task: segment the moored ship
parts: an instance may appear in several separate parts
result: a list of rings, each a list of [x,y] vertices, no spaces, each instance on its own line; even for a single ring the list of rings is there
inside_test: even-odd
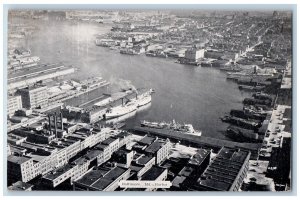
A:
[[[113,107],[108,109],[106,115],[105,113],[105,118],[108,119],[116,118],[133,112],[137,110],[138,108],[148,104],[150,103],[152,99],[151,94],[152,94],[154,90],[152,89],[149,90],[139,95],[137,93],[136,98],[132,99],[129,99],[129,102],[125,104],[123,104],[119,106]]]
[[[136,109],[137,111],[137,104],[134,102],[129,102],[129,103],[115,107],[109,108],[106,113],[105,116],[106,119],[110,119],[122,116],[130,113],[135,111]]]
[[[150,90],[146,92],[139,95],[137,95],[137,99],[135,101],[137,105],[137,107],[140,107],[145,105],[151,102],[152,98],[151,94],[153,93],[153,89],[150,89]]]
[[[201,136],[203,132],[195,130],[191,124],[180,124],[175,122],[175,120],[174,119],[171,123],[163,122],[151,122],[145,120],[141,121],[141,127],[146,127],[160,129],[169,129],[174,131],[178,131],[185,132],[183,133],[199,136]]]

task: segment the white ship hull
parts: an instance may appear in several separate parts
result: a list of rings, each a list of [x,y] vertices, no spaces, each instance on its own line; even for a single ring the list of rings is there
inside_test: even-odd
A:
[[[137,102],[137,107],[140,107],[145,105],[151,102],[152,98],[150,94],[146,94],[148,95],[143,95],[140,97],[138,97]]]
[[[106,114],[106,119],[110,119],[119,117],[133,112],[134,111],[135,111],[140,107],[144,106],[150,103],[152,99],[151,94],[153,92],[152,88],[151,90],[140,95],[135,99],[130,100],[130,101],[128,104],[120,106],[115,107],[110,109]]]
[[[136,104],[129,104],[131,105],[118,106],[113,108],[108,112],[105,115],[106,119],[110,119],[122,116],[137,110],[137,108]]]
[[[201,136],[202,134],[202,132],[200,131],[194,130],[193,126],[190,124],[183,124],[185,125],[176,124],[175,121],[175,119],[173,123],[160,122],[162,123],[154,122],[149,122],[144,120],[144,121],[141,122],[141,126],[158,129],[168,129],[170,130],[184,132],[186,134],[194,135],[197,136]]]

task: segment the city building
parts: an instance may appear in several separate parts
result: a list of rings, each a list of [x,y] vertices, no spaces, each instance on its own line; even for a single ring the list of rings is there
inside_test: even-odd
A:
[[[21,96],[17,95],[18,96],[8,96],[7,109],[7,115],[10,117],[14,115],[15,111],[20,110],[18,109],[22,109],[22,101]]]
[[[34,108],[42,108],[47,106],[48,104],[48,100],[47,96],[48,96],[47,90],[47,86],[43,85],[35,85],[33,86],[29,86],[26,88],[20,89],[16,92],[21,96],[22,100],[22,104],[24,108],[29,108],[27,109]]]
[[[165,181],[167,178],[168,169],[154,165],[148,171],[142,175],[141,180],[144,181]],[[146,188],[145,191],[153,191],[157,190],[157,188]]]
[[[64,166],[60,168],[56,169],[49,173],[43,176],[41,181],[44,187],[50,189],[52,189],[56,187],[66,181],[70,181],[69,182],[65,184],[70,185],[72,185],[73,182],[82,176],[88,171],[88,167],[90,163],[87,159],[83,158],[79,158],[71,163],[72,164],[67,164]]]
[[[32,191],[32,189],[34,185],[29,184],[21,181],[18,181],[12,184],[12,185],[8,187],[8,190],[15,191]]]
[[[108,145],[110,149],[111,155],[116,151],[119,149],[119,138],[115,138],[111,137],[109,138],[108,138],[101,143],[107,145]]]
[[[185,59],[189,60],[190,61],[197,61],[202,58],[204,58],[204,56],[205,50],[203,49],[198,49],[194,47],[193,48],[187,49],[185,52]]]
[[[35,71],[31,73],[30,72],[26,72],[26,73],[20,76],[9,77],[8,80],[8,90],[12,91],[19,88],[23,88],[29,85],[31,85],[37,83],[37,82],[46,80],[70,74],[75,72],[75,68],[71,67],[65,67],[62,65],[58,65],[56,66],[52,66],[51,69],[46,69],[44,68],[39,71]]]
[[[104,163],[104,151],[102,150],[100,150],[96,148],[92,149],[86,153],[84,157],[91,162],[91,164],[98,166]]]
[[[103,144],[99,144],[95,146],[95,149],[99,149],[99,150],[103,151],[103,156],[97,157],[97,165],[100,165],[104,163],[110,159],[112,155],[111,147],[109,145]]]
[[[195,190],[214,191],[239,191],[240,188],[247,173],[249,166],[250,152],[239,149],[235,149],[226,147],[223,147],[219,152],[217,156],[213,159],[212,163],[208,166],[202,175],[199,181],[199,185],[195,185]]]
[[[44,144],[48,144],[53,140],[55,139],[55,136],[52,131],[50,134],[50,132],[44,129],[40,130],[37,130],[35,129],[30,125],[25,128],[20,128],[13,131],[13,134],[23,137],[26,137],[28,142],[31,142]]]
[[[19,145],[26,141],[27,138],[26,137],[22,137],[14,134],[13,133],[9,133],[7,136],[7,142],[10,144],[15,145]]]
[[[50,147],[51,146],[58,148],[60,147],[65,149],[66,153],[66,159],[69,160],[73,157],[78,153],[81,151],[81,144],[80,140],[74,140],[66,138],[60,138],[62,139],[55,140],[50,143]]]
[[[8,180],[8,183],[11,182],[13,183],[18,181],[27,182],[31,180],[38,175],[34,167],[34,162],[32,158],[27,156],[17,156],[11,155],[7,157]]]
[[[131,179],[136,180],[140,180],[143,174],[149,170],[153,165],[155,165],[156,158],[155,157],[147,156],[143,154],[139,154],[139,156],[135,159],[133,161],[130,166],[131,172],[132,172],[136,173],[131,177]]]
[[[113,191],[115,190],[120,186],[118,185],[121,180],[127,180],[130,175],[130,169],[125,168],[117,166],[111,169],[92,169],[81,178],[79,180],[75,181],[74,182],[73,186],[73,190],[78,191]]]
[[[133,159],[134,152],[130,150],[124,149],[125,148],[121,149],[120,149],[113,153],[112,160],[113,161],[117,163],[117,166],[126,167],[124,168],[129,168]]]
[[[155,141],[145,149],[145,153],[146,155],[150,155],[154,157],[156,157],[156,164],[160,164],[163,161],[168,157],[171,146],[171,144],[169,140],[168,139],[164,140],[163,139],[159,139]]]
[[[132,134],[128,132],[124,131],[122,131],[122,132],[115,136],[113,137],[118,138],[119,138],[119,146],[120,148],[124,146],[126,147],[129,142],[130,142],[132,138]]]

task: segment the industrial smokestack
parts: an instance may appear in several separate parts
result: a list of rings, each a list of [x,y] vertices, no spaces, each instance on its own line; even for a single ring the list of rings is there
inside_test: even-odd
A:
[[[51,124],[51,115],[49,113],[48,117],[48,121],[49,125],[48,126],[50,127],[48,127],[50,134],[51,135],[52,135]]]
[[[60,116],[61,125],[61,129],[62,131],[64,127],[63,126],[63,115],[61,111]]]
[[[55,132],[55,136],[57,139],[57,118],[56,111],[54,115],[54,120]]]

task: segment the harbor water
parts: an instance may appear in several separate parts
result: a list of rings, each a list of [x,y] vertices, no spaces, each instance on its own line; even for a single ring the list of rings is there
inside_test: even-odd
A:
[[[82,79],[93,76],[100,76],[109,81],[115,86],[121,88],[123,84],[129,84],[124,80],[129,80],[131,84],[139,88],[154,88],[155,92],[152,97],[152,101],[151,105],[141,111],[137,112],[127,120],[127,126],[132,127],[139,124],[141,120],[158,121],[170,121],[174,120],[180,123],[189,123],[193,125],[195,129],[202,131],[202,135],[221,139],[229,139],[225,137],[223,133],[228,125],[221,122],[220,117],[229,113],[231,109],[242,109],[242,100],[251,94],[239,91],[237,83],[226,80],[226,74],[215,68],[199,67],[177,64],[174,59],[169,59],[149,57],[142,55],[125,55],[105,47],[100,47],[95,45],[95,38],[97,34],[103,34],[110,31],[111,26],[107,24],[102,24],[65,21],[51,21],[31,20],[29,24],[39,27],[32,35],[25,40],[23,45],[31,50],[32,55],[41,57],[41,63],[49,63],[62,62],[66,65],[72,65],[80,70],[74,76],[74,78]],[[19,19],[13,19],[15,24],[24,22]]]

